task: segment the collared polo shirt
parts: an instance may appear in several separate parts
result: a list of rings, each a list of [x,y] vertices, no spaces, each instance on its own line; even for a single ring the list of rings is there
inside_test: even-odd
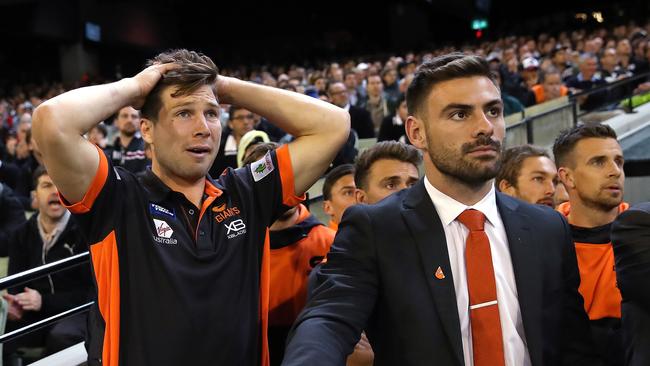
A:
[[[250,165],[236,170],[229,169],[217,179],[206,178],[202,208],[194,207],[182,194],[173,191],[150,171],[139,177],[122,168],[116,168],[100,153],[100,163],[95,177],[82,201],[67,206],[78,219],[91,245],[92,266],[97,287],[97,300],[99,315],[90,332],[91,342],[97,349],[89,349],[90,364],[122,365],[266,365],[268,361],[266,331],[268,318],[269,250],[267,227],[290,206],[298,204],[301,199],[294,194],[294,182],[288,147],[284,146]]]
[[[131,172],[136,173],[144,171],[149,163],[144,151],[145,143],[141,137],[134,136],[127,147],[123,147],[118,136],[112,147],[109,147],[104,151],[114,166],[120,166]]]

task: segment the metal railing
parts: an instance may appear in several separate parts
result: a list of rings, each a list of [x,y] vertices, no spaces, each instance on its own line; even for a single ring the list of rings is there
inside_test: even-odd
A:
[[[39,278],[47,276],[57,272],[69,269],[89,262],[90,255],[88,251],[70,257],[3,278],[0,278],[0,291],[9,288],[25,284]],[[42,320],[36,322],[10,332],[0,335],[0,343],[3,343],[48,326],[61,320],[89,310],[95,302],[90,302]]]
[[[634,113],[633,99],[634,95],[634,87],[639,81],[650,80],[650,72],[648,72],[609,83],[601,86],[568,96],[567,103],[552,108],[532,115],[526,115],[526,111],[522,112],[522,117],[520,121],[507,126],[508,135],[505,144],[510,146],[527,143],[542,146],[550,146],[560,131],[575,125],[583,118],[594,113],[603,112],[608,107],[614,107],[627,113]],[[602,103],[589,110],[581,110],[578,104],[578,100],[599,93],[607,93]]]

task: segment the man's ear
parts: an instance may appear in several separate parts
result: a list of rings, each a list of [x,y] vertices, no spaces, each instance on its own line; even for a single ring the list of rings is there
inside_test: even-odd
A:
[[[564,167],[560,167],[558,170],[558,177],[568,191],[570,189],[575,189],[576,186],[573,172],[570,168]]]
[[[334,211],[330,200],[324,200],[323,203],[323,210],[328,216],[333,217],[334,217]]]
[[[364,191],[361,189],[357,188],[355,191],[355,198],[357,203],[366,203],[366,199],[367,199],[365,191]]]
[[[502,179],[502,180],[498,182],[498,187],[499,191],[511,196],[516,197],[516,188],[512,185],[505,179]]]
[[[405,131],[410,141],[413,146],[419,149],[426,149],[427,145],[426,133],[424,128],[423,121],[418,118],[414,116],[409,115],[405,123]]]
[[[146,118],[141,118],[140,125],[140,130],[142,137],[144,141],[152,145],[153,145],[153,135],[154,125],[152,121]]]

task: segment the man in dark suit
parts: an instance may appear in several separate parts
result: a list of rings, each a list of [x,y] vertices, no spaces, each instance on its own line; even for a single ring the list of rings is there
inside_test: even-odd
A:
[[[498,171],[505,130],[500,93],[491,76],[487,62],[479,57],[453,54],[436,58],[420,66],[407,93],[409,114],[405,127],[411,143],[423,152],[425,177],[411,188],[395,194],[375,205],[357,205],[347,209],[327,261],[317,275],[318,284],[307,306],[295,323],[287,348],[283,365],[342,365],[364,328],[375,352],[375,365],[448,365],[487,366],[598,365],[599,361],[593,358],[587,317],[578,290],[579,276],[569,228],[560,214],[544,207],[531,205],[495,192],[493,180]]]
[[[626,349],[625,364],[629,366],[650,365],[650,294],[648,290],[650,286],[650,202],[645,202],[632,207],[623,213],[613,222],[611,236],[616,262],[617,283],[623,298],[622,305],[622,323],[623,343]]]
[[[375,137],[375,133],[373,123],[369,112],[362,108],[350,105],[348,94],[348,90],[342,82],[333,82],[328,87],[328,93],[331,103],[348,111],[351,119],[351,128],[357,132],[359,138],[371,138]]]

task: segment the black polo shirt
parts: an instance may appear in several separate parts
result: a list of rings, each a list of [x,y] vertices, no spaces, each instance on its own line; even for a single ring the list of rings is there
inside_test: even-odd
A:
[[[104,155],[100,153],[100,164],[95,178],[82,201],[69,206],[90,240],[92,263],[97,287],[99,315],[91,330],[91,343],[98,347],[89,350],[89,361],[109,365],[265,365],[268,358],[266,335],[268,307],[268,239],[267,228],[286,208],[301,201],[294,194],[293,176],[288,149],[286,145],[250,165],[236,170],[229,169],[215,181],[207,177],[202,208],[195,207],[179,193],[171,190],[150,171],[140,178],[122,168],[114,168]]]

